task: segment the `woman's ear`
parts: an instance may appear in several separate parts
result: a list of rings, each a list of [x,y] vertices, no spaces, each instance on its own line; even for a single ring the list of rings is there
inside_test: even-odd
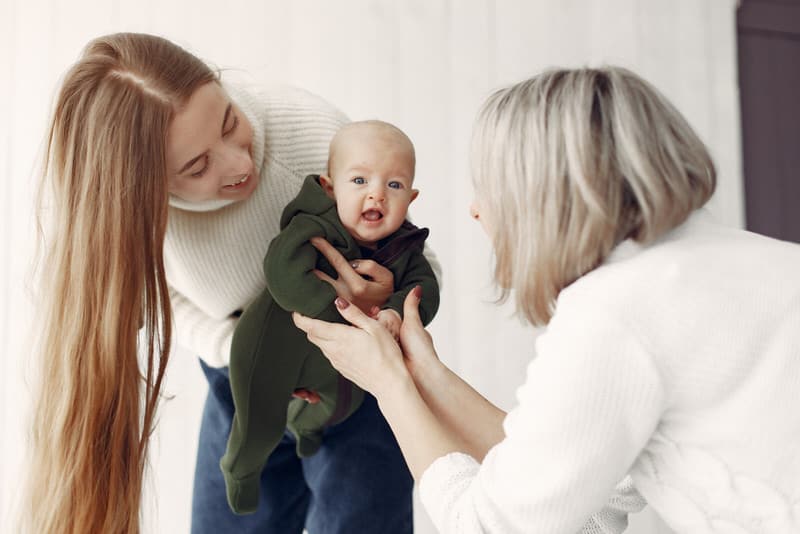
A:
[[[320,184],[325,192],[331,199],[335,199],[332,180],[331,178],[325,175],[320,175],[319,180]]]

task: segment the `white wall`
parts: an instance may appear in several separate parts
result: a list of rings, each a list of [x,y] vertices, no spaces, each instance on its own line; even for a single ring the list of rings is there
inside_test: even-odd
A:
[[[735,0],[405,0],[280,1],[276,0],[70,0],[4,0],[0,6],[0,168],[0,248],[4,255],[0,265],[0,471],[0,530],[8,527],[9,509],[22,475],[23,419],[28,402],[21,370],[30,353],[23,332],[36,325],[22,284],[33,241],[31,197],[34,167],[58,78],[92,36],[115,31],[145,31],[169,37],[220,67],[238,69],[233,75],[259,80],[279,80],[301,85],[328,98],[353,118],[378,117],[399,124],[415,142],[418,153],[418,185],[422,192],[413,209],[415,221],[432,228],[431,243],[441,258],[445,273],[443,305],[432,328],[442,357],[491,400],[510,409],[526,363],[532,356],[534,332],[491,304],[489,243],[466,215],[471,195],[467,169],[467,141],[475,110],[491,89],[520,79],[550,65],[578,66],[611,62],[629,66],[660,87],[684,113],[710,147],[720,170],[720,188],[711,205],[719,217],[735,226],[743,223],[735,52]],[[167,389],[174,397],[163,405],[148,502],[149,532],[188,532],[190,490],[196,434],[205,385],[193,356],[177,351],[170,365]],[[660,530],[652,515],[640,514],[630,532],[648,533]],[[427,518],[419,513],[418,533],[432,532]]]

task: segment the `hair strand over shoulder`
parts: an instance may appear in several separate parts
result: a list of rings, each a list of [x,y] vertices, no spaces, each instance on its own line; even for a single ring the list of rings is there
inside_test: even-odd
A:
[[[201,85],[217,80],[213,72],[199,59],[165,39],[143,34],[114,34],[90,41],[78,62],[67,72],[58,96],[48,137],[40,206],[47,204],[44,260],[41,270],[41,331],[39,345],[41,376],[33,420],[31,458],[21,530],[36,534],[139,533],[141,526],[140,504],[149,440],[155,424],[156,412],[170,347],[172,320],[163,257],[168,201],[165,151],[167,130],[174,112]]]

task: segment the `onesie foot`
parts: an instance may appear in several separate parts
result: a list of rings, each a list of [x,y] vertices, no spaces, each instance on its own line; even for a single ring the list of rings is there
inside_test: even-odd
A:
[[[322,441],[321,437],[321,433],[313,433],[311,434],[302,434],[296,435],[297,442],[296,447],[297,455],[301,458],[309,457],[316,453],[319,449]]]
[[[232,474],[223,470],[226,489],[227,500],[230,508],[234,513],[241,515],[254,513],[258,507],[260,488],[260,472],[241,479],[235,479]]]

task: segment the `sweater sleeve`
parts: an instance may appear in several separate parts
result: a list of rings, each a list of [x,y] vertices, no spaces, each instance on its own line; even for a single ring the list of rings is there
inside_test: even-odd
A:
[[[170,299],[177,343],[201,357],[210,365],[216,367],[223,367],[228,365],[232,338],[237,319],[232,317],[221,319],[216,319],[209,316],[174,288],[170,288]]]
[[[557,311],[548,328],[537,340],[537,356],[528,367],[526,382],[517,391],[518,406],[504,420],[505,439],[489,451],[482,465],[463,455],[451,454],[436,460],[423,474],[420,485],[422,500],[440,532],[465,534],[542,532],[572,534],[590,526],[594,516],[599,518],[618,484],[626,475],[658,424],[666,400],[661,377],[649,354],[627,328],[610,318],[608,311],[586,304],[585,300]],[[619,509],[612,521],[606,521],[605,526],[623,524],[624,507]]]

